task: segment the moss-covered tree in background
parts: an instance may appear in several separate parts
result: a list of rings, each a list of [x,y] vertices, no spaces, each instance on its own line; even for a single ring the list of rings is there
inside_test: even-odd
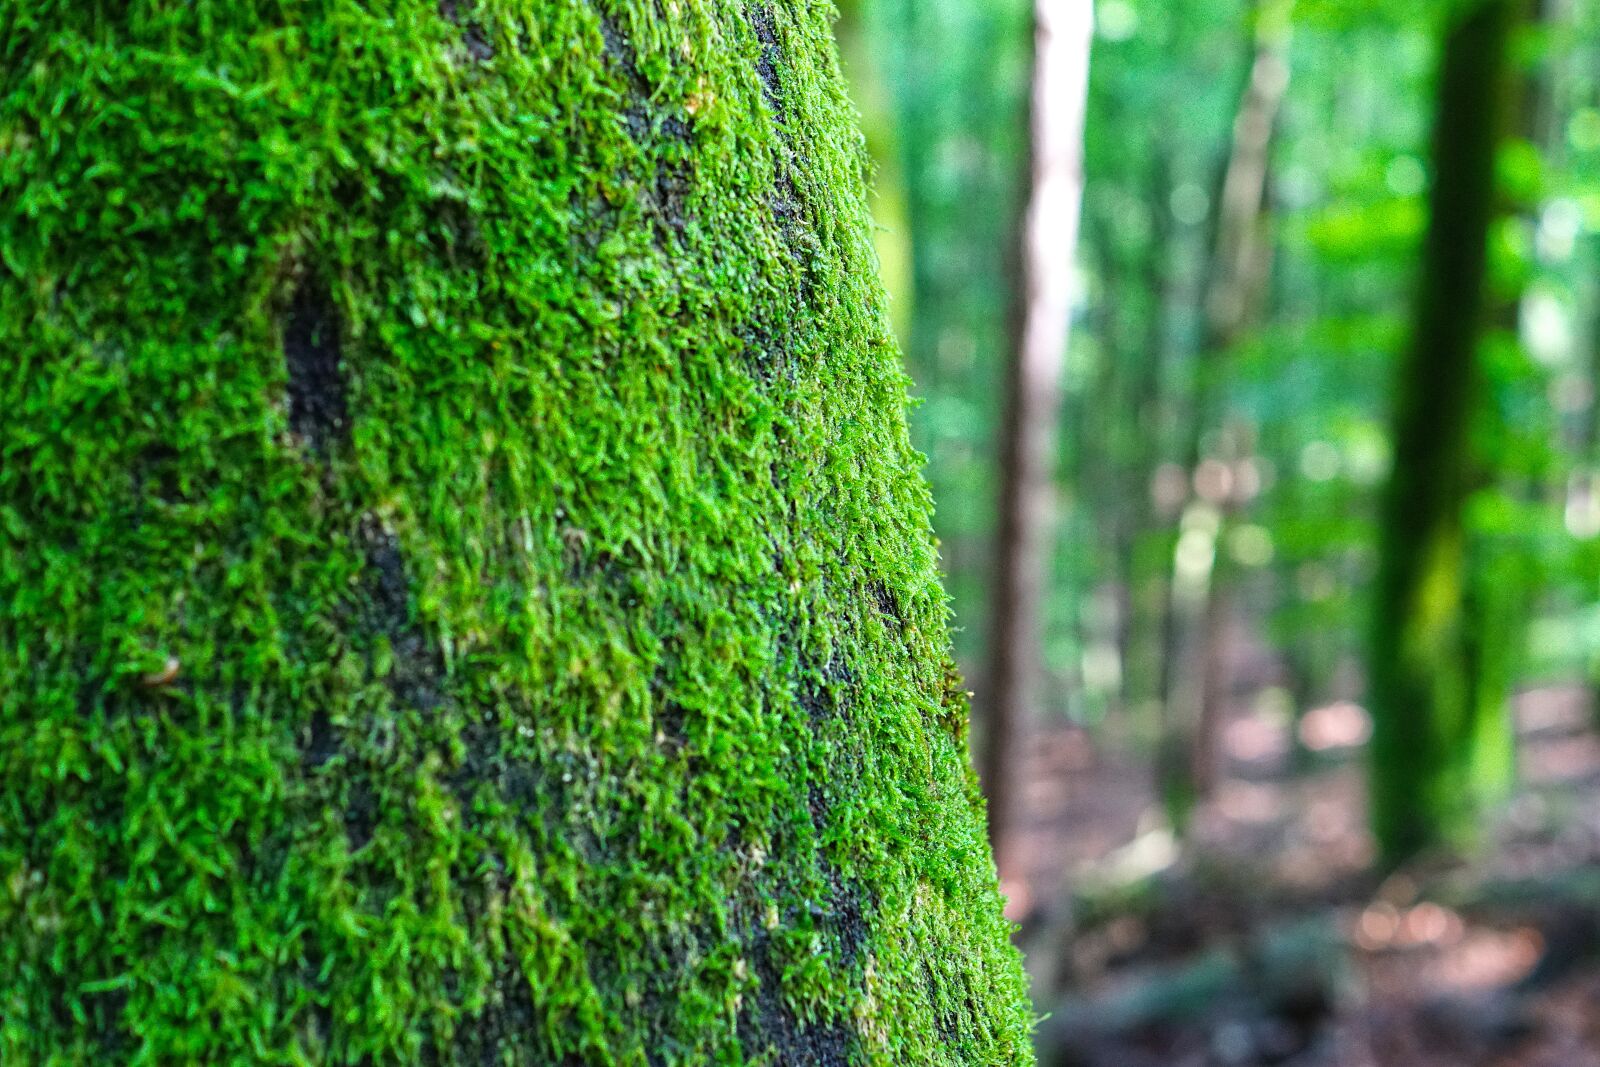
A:
[[[0,974],[0,1063],[1009,1064],[1028,1060],[1025,991],[995,893],[928,524],[929,499],[905,431],[904,387],[868,248],[860,146],[837,75],[822,4],[539,0],[11,2],[0,6],[0,255]]]
[[[1511,778],[1513,748],[1505,678],[1484,655],[1484,575],[1474,565],[1475,542],[1467,521],[1468,502],[1485,469],[1475,425],[1484,372],[1478,355],[1488,315],[1488,238],[1495,213],[1495,158],[1511,112],[1511,41],[1519,10],[1518,0],[1472,0],[1449,19],[1438,80],[1433,153],[1433,184],[1413,338],[1400,372],[1395,421],[1394,467],[1383,511],[1370,674],[1374,719],[1371,784],[1374,829],[1388,861],[1397,861],[1431,845],[1465,836],[1480,805],[1504,791]]]

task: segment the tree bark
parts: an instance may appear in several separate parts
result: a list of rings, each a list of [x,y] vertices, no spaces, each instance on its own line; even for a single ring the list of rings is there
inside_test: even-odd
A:
[[[1034,710],[1043,639],[1040,601],[1049,581],[1060,377],[1070,322],[1073,262],[1083,194],[1082,142],[1093,9],[1081,0],[1039,0],[1035,7],[1035,44],[1030,112],[1030,196],[1022,226],[1020,246],[1021,280],[1014,349],[1006,371],[1005,406],[1000,427],[998,531],[996,540],[985,695],[982,711],[984,738],[981,775],[989,806],[990,832],[1003,885],[1010,893],[1021,893],[1017,840],[1019,771]]]
[[[849,112],[822,4],[416,0],[373,6],[310,0],[296,4],[0,4],[7,87],[0,109],[6,176],[0,191],[0,815],[0,1060],[7,1063],[632,1064],[1029,1063],[1025,984],[994,883],[929,525],[930,500],[905,428],[905,387],[871,259],[861,140]]]

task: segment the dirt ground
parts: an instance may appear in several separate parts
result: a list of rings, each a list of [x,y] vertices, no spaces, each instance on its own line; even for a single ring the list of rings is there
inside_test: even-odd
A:
[[[1333,703],[1306,716],[1297,729],[1313,751],[1309,768],[1293,768],[1292,722],[1259,692],[1241,697],[1224,733],[1226,778],[1197,815],[1191,841],[1180,850],[1162,829],[1148,766],[1093,743],[1082,730],[1058,723],[1038,736],[1028,770],[1028,862],[1018,899],[1031,905],[1020,936],[1035,983],[1043,1067],[1600,1067],[1600,751],[1587,692],[1557,685],[1525,692],[1516,700],[1523,786],[1487,827],[1488,848],[1472,861],[1431,858],[1380,883],[1367,872],[1374,851],[1365,827],[1361,752],[1370,723],[1353,703]]]

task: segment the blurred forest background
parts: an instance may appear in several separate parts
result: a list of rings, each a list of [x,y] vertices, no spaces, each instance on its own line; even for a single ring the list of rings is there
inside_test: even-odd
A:
[[[1600,0],[1093,0],[1047,0],[842,0],[837,33],[876,165],[879,256],[914,387],[913,438],[928,458],[963,670],[974,693],[974,753],[991,806],[997,857],[1034,982],[1045,1065],[1600,1066],[1600,754],[1593,699],[1600,659]]]

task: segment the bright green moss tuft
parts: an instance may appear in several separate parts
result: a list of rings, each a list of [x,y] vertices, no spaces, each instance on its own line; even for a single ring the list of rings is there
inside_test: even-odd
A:
[[[0,1064],[1014,1064],[1030,1059],[1022,975],[1001,914],[964,741],[922,479],[904,427],[904,386],[869,254],[860,148],[819,4],[672,0],[281,0],[0,0],[5,86],[0,116],[0,944]]]

